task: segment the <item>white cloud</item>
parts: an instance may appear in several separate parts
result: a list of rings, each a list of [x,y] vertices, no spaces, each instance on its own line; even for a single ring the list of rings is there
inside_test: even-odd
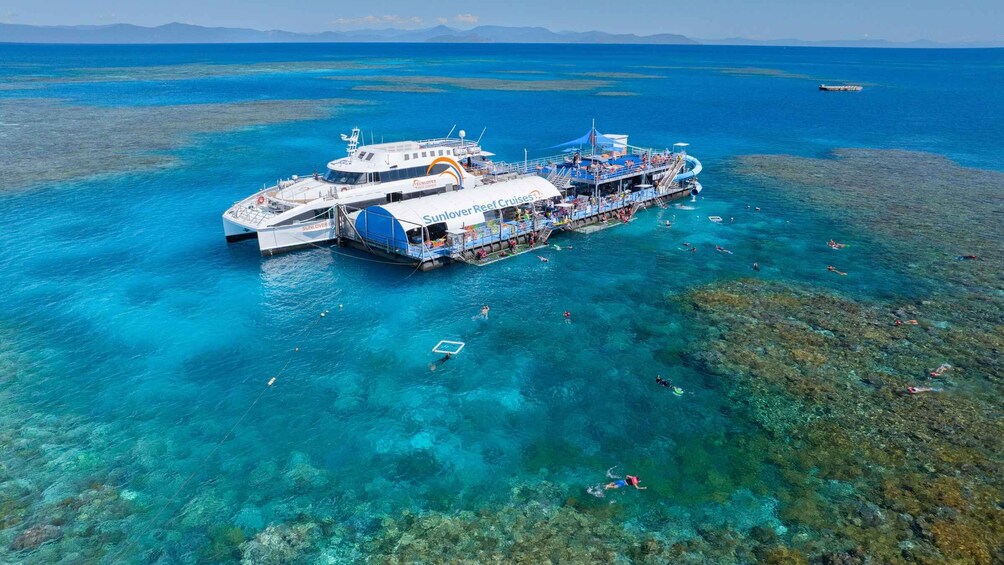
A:
[[[438,17],[436,21],[441,25],[445,25],[449,23],[449,18],[442,17]]]
[[[477,24],[479,20],[479,16],[472,14],[466,13],[468,14],[459,14],[453,17],[455,21],[460,24],[473,25]]]
[[[405,28],[416,27],[421,26],[423,22],[422,18],[415,16],[385,15],[369,15],[364,17],[354,18],[339,18],[332,22],[333,25],[340,27],[363,27],[386,26]]]

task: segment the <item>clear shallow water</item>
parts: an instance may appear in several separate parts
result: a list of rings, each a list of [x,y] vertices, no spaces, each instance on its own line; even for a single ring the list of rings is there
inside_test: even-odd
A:
[[[5,186],[0,201],[11,212],[0,252],[1,316],[7,348],[31,361],[2,385],[31,428],[45,429],[52,417],[76,423],[81,435],[56,462],[39,453],[33,488],[49,494],[33,500],[23,523],[43,522],[52,502],[101,482],[136,495],[130,511],[108,519],[113,533],[88,539],[133,557],[157,545],[181,561],[198,549],[212,526],[236,523],[251,535],[265,524],[328,516],[373,533],[381,517],[409,509],[475,509],[503,501],[514,486],[549,480],[580,499],[613,466],[640,474],[649,491],[611,497],[626,508],[617,519],[642,532],[682,512],[681,536],[699,521],[731,520],[783,530],[770,495],[775,472],[752,453],[728,447],[758,433],[680,352],[702,346],[692,319],[669,299],[703,283],[750,275],[757,260],[762,278],[819,283],[850,295],[878,298],[918,294],[931,283],[902,276],[883,260],[881,243],[747,187],[724,168],[730,156],[749,153],[821,154],[835,147],[860,146],[942,151],[965,165],[999,169],[1004,152],[1004,120],[1000,111],[1001,51],[900,51],[713,48],[458,46],[297,46],[87,47],[0,46],[12,83],[36,74],[32,89],[3,91],[7,103],[34,96],[109,107],[241,102],[255,100],[357,98],[372,104],[340,108],[329,118],[193,135],[170,151],[176,166],[30,187]],[[633,144],[663,146],[685,139],[705,165],[703,198],[645,212],[627,227],[556,238],[547,265],[523,256],[487,268],[455,267],[424,274],[324,248],[262,260],[254,244],[226,246],[220,230],[220,212],[266,180],[312,170],[344,151],[336,136],[356,125],[388,139],[442,135],[456,122],[474,137],[486,125],[485,146],[512,160],[581,133],[594,116],[601,131],[629,133]],[[352,90],[369,75],[611,82],[577,91],[526,92],[524,83],[436,84],[437,93],[396,93]],[[150,82],[134,67],[204,63],[242,65],[275,62],[276,73],[232,69],[209,77],[163,69]],[[283,71],[282,62],[368,61],[381,68]],[[431,346],[450,337],[468,343],[463,353],[433,372]],[[869,83],[861,94],[818,93],[814,86],[825,79]],[[219,451],[213,449],[273,376],[286,369]],[[863,252],[844,266],[825,243],[831,236]],[[660,374],[689,392],[678,399],[651,383]],[[128,80],[108,79],[113,73],[79,72],[84,67],[129,67]],[[195,477],[151,527],[146,527],[192,472]],[[576,73],[639,73],[666,78],[605,78]],[[770,76],[747,68],[774,69],[806,78]],[[489,322],[474,319],[483,303],[493,306]],[[824,271],[829,263],[852,274],[843,278]],[[596,96],[605,90],[636,93],[622,98]],[[505,70],[545,71],[516,77]]]

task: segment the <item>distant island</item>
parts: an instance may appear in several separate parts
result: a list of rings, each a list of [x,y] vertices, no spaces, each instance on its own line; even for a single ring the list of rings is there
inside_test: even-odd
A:
[[[56,26],[40,26],[0,23],[0,43],[99,44],[192,44],[215,43],[495,43],[685,45],[756,45],[779,46],[922,48],[1001,47],[1002,43],[941,43],[925,40],[901,43],[878,39],[808,41],[795,39],[758,40],[743,38],[713,39],[693,39],[683,35],[666,33],[652,35],[620,34],[597,31],[577,32],[555,32],[542,27],[513,27],[484,25],[468,29],[458,29],[442,25],[430,28],[413,30],[385,29],[300,33],[277,30],[259,30],[244,28],[210,27],[178,23],[149,27],[125,24]]]

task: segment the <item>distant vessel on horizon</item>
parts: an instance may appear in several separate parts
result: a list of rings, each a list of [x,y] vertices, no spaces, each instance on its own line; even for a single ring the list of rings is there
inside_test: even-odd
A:
[[[832,85],[820,84],[818,88],[821,91],[851,91],[855,92],[863,90],[863,87],[859,85]]]

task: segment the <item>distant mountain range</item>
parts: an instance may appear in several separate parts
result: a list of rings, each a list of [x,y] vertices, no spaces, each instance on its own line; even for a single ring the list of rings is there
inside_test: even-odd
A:
[[[581,32],[554,32],[542,27],[480,26],[466,30],[442,26],[416,30],[390,29],[299,33],[276,30],[265,31],[243,28],[207,27],[178,23],[147,27],[125,24],[66,26],[38,26],[15,24],[0,24],[0,43],[127,44],[249,43],[325,42],[338,43],[534,43],[557,44],[639,44],[684,45],[689,44],[854,47],[996,47],[1003,43],[961,43],[949,44],[923,40],[906,43],[900,43],[883,40],[849,40],[807,41],[794,39],[762,40],[735,38],[716,40],[696,40],[682,35],[665,33],[653,35],[616,34],[597,31]]]

